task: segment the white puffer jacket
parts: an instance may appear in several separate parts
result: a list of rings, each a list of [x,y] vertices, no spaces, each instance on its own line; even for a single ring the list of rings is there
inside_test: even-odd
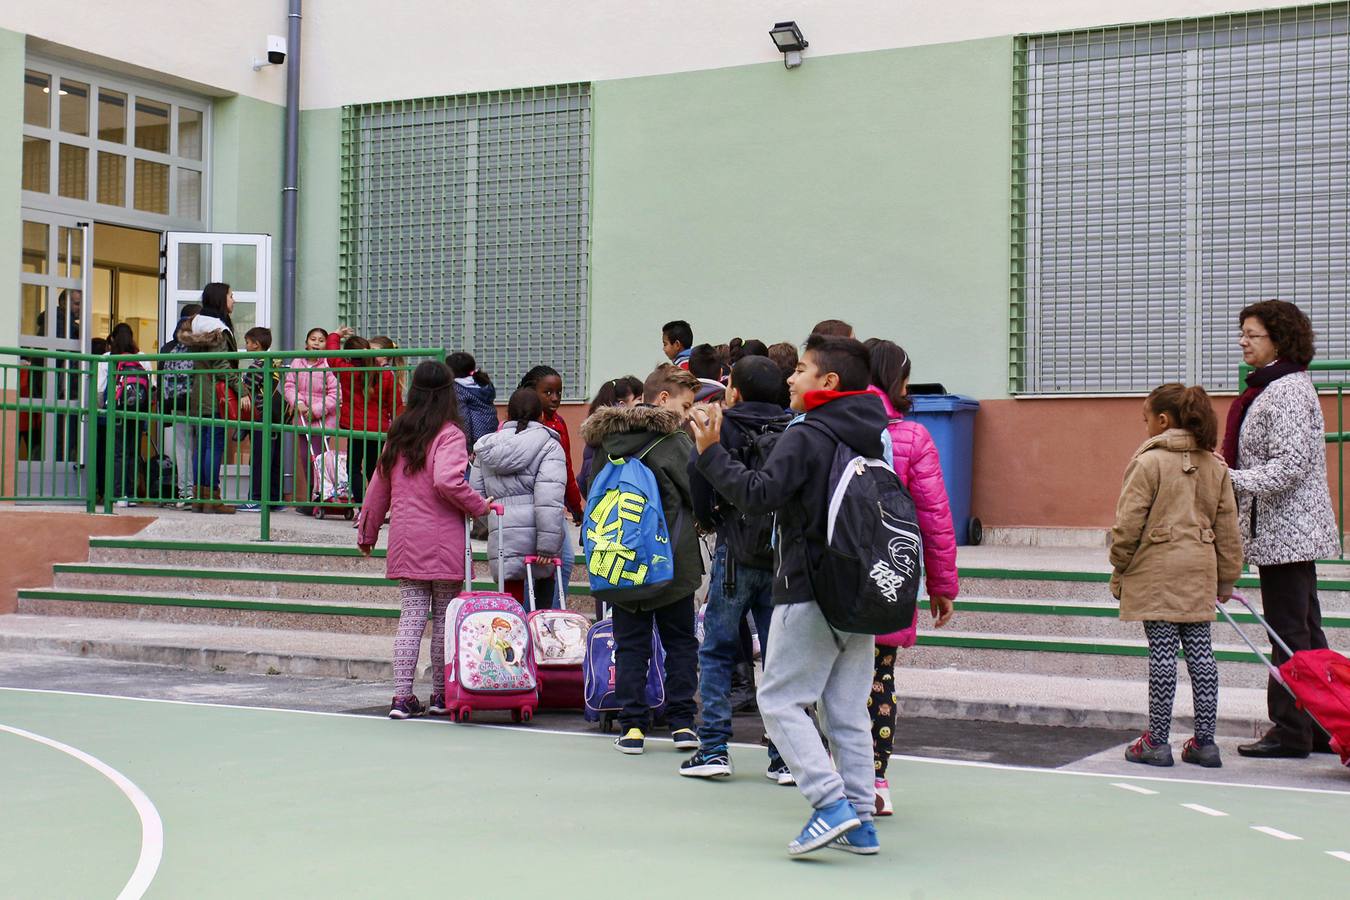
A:
[[[497,578],[499,533],[504,543],[505,579],[519,580],[525,577],[525,556],[558,556],[564,541],[564,496],[567,474],[562,446],[555,432],[538,422],[530,422],[519,434],[513,421],[495,433],[483,436],[474,445],[474,462],[470,475],[470,485],[482,495],[493,497],[505,507],[504,520],[500,524],[493,515],[490,522],[488,556],[491,572]],[[535,577],[548,577],[549,572],[536,570]]]
[[[1276,379],[1253,401],[1242,423],[1238,445],[1238,467],[1230,473],[1239,504],[1239,524],[1246,562],[1256,565],[1276,565],[1338,556],[1340,544],[1328,486],[1323,416],[1314,385],[1306,372],[1298,372]]]

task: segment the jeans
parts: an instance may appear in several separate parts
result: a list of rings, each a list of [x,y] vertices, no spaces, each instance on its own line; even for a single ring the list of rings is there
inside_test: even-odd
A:
[[[197,462],[195,483],[198,487],[214,491],[219,489],[221,469],[225,460],[226,440],[226,427],[202,426],[197,429],[196,462]]]
[[[730,698],[732,673],[740,658],[741,624],[747,612],[753,615],[760,638],[762,652],[766,653],[772,610],[772,572],[740,565],[731,560],[734,576],[730,591],[726,585],[729,553],[725,542],[719,541],[713,555],[708,600],[704,613],[704,640],[699,652],[702,710],[701,745],[706,750],[725,748],[732,736],[732,709]],[[770,746],[770,758],[776,762],[777,751]]]
[[[623,731],[635,728],[646,730],[651,724],[651,710],[646,701],[646,688],[651,659],[653,623],[660,636],[665,653],[665,682],[667,718],[672,730],[693,727],[696,708],[694,697],[698,680],[698,645],[695,633],[693,595],[655,610],[633,611],[617,606],[613,610],[616,674],[616,699],[622,708],[618,718]]]

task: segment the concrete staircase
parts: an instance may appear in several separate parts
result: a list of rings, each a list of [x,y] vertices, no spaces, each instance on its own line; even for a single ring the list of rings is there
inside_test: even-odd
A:
[[[389,674],[390,640],[399,616],[397,585],[384,577],[383,550],[366,560],[350,545],[350,529],[278,535],[288,539],[267,544],[213,535],[211,540],[162,528],[147,537],[92,539],[89,562],[55,565],[53,587],[20,590],[18,615],[0,617],[0,649],[123,659],[218,670],[385,680]],[[922,604],[919,644],[902,655],[901,688],[907,711],[1007,720],[1137,727],[1147,700],[1146,644],[1138,623],[1120,623],[1100,551],[1006,548],[962,548],[962,593],[952,625],[940,631],[923,627],[928,613]],[[1221,672],[1223,720],[1228,733],[1249,734],[1263,717],[1265,670],[1224,622],[1213,630]],[[1334,648],[1350,652],[1350,567],[1333,566],[1320,573],[1324,623]],[[593,612],[579,560],[569,590],[569,607]],[[475,564],[475,589],[492,588],[481,548]],[[1260,627],[1245,612],[1238,617],[1259,647],[1266,644]],[[1244,578],[1239,588],[1254,601],[1260,598],[1255,578]],[[1178,714],[1189,712],[1185,689],[1178,695]]]

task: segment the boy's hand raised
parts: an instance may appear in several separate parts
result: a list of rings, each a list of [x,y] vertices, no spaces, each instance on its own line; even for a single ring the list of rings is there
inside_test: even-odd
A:
[[[720,431],[722,420],[722,409],[718,406],[709,406],[693,410],[690,419],[690,424],[698,451],[701,454],[720,442]]]

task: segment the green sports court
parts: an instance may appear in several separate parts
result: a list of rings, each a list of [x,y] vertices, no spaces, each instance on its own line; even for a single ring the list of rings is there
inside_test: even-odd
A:
[[[744,745],[733,750],[737,777],[713,783],[676,778],[677,753],[657,740],[642,757],[619,757],[595,734],[426,720],[397,723],[374,717],[0,689],[1,882],[6,897],[236,897],[430,896],[687,897],[716,885],[720,896],[1018,897],[1043,896],[1254,896],[1273,892],[1334,897],[1337,884],[1350,886],[1350,791],[1286,789],[1119,775],[1097,775],[903,757],[892,767],[898,814],[879,821],[883,854],[869,859],[826,850],[794,862],[783,851],[807,813],[799,794],[763,780],[761,750]]]

